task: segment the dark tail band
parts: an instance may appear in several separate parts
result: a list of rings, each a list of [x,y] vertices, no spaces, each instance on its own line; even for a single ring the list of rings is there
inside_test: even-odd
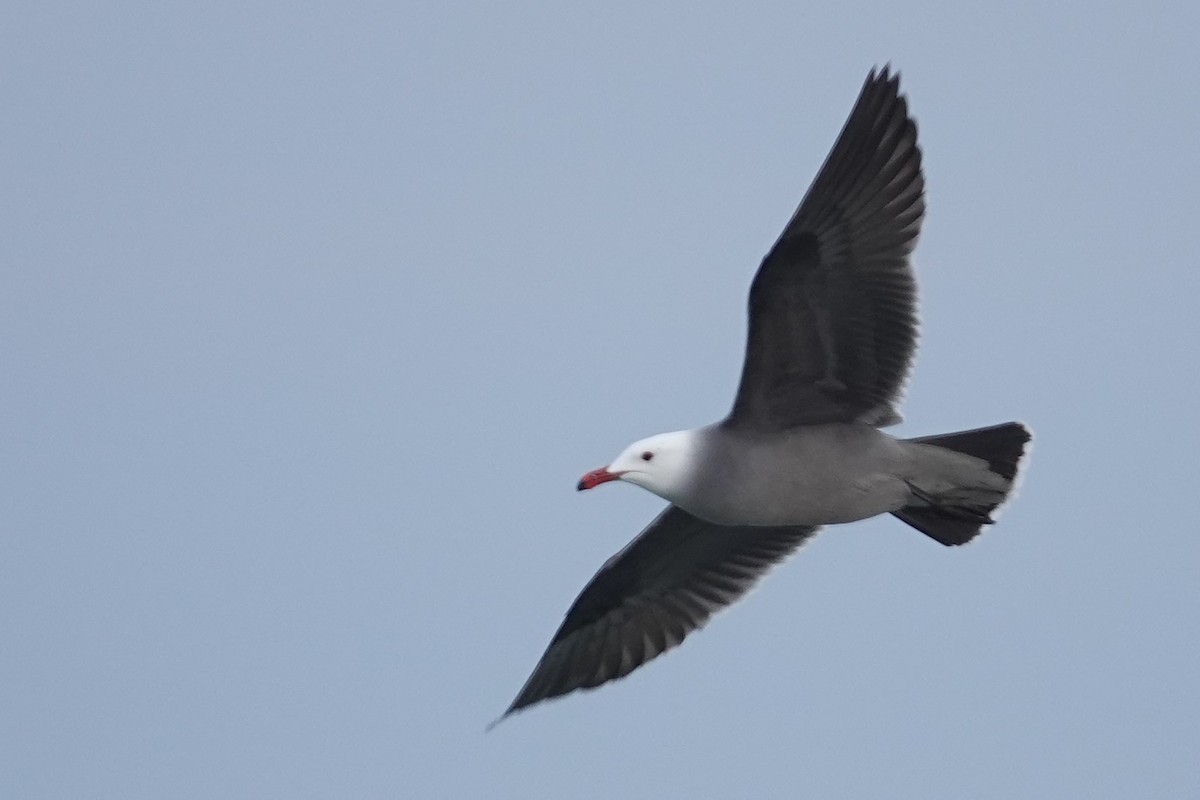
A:
[[[1015,421],[998,425],[942,435],[916,438],[909,441],[933,445],[986,460],[991,471],[1012,482],[1016,477],[1023,454],[1032,434],[1023,425]],[[992,524],[991,512],[1004,502],[1012,488],[996,502],[973,505],[939,505],[932,498],[922,497],[923,504],[907,506],[893,513],[896,517],[941,543],[948,546],[964,544],[976,536],[985,524]]]

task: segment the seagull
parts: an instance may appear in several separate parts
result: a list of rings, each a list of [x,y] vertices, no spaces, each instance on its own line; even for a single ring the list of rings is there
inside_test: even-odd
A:
[[[897,439],[879,429],[900,422],[896,406],[912,361],[917,337],[916,286],[909,258],[919,234],[924,212],[924,182],[916,126],[890,67],[871,71],[834,146],[793,216],[761,263],[749,290],[748,333],[743,368],[732,409],[722,421],[700,428],[660,434],[633,443],[606,466],[583,475],[579,491],[617,480],[642,487],[670,503],[637,537],[605,563],[577,597],[528,680],[498,722],[535,703],[619,679],[677,645],[715,613],[740,599],[767,571],[793,553],[823,525],[847,523],[889,513],[945,546],[961,545],[976,537],[1011,493],[1031,432],[1017,422],[922,438]]]

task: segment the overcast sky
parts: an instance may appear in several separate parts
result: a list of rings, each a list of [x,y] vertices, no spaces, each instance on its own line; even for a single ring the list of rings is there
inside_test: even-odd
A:
[[[1200,450],[1197,35],[1196,4],[878,3],[623,4],[419,3],[400,1],[300,9],[291,3],[14,3],[0,11],[0,790],[4,798],[1036,798],[1181,798],[1200,787]],[[902,74],[924,148],[929,210],[915,261],[922,290],[922,342],[897,435],[920,436],[1020,418],[1036,431],[1022,492],[996,527],[964,549],[945,549],[890,517],[830,529],[680,648],[619,683],[537,707],[483,734],[522,684],[579,588],[662,507],[655,497],[625,484],[577,495],[575,481],[638,437],[713,421],[728,411],[740,365],[748,281],[830,148],[870,67],[890,61]]]

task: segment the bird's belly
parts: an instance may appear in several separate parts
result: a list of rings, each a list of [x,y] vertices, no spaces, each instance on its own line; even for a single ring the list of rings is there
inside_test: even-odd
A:
[[[723,490],[702,492],[683,508],[715,524],[763,526],[821,525],[851,522],[898,510],[911,501],[911,489],[904,479],[905,465],[902,451],[894,446],[890,437],[873,432],[873,437],[849,441],[849,446],[833,447],[818,442],[817,451],[810,457],[792,455],[782,458],[771,452],[762,453],[759,458],[735,464],[723,474]],[[780,463],[796,465],[792,469],[778,470]]]
[[[908,502],[911,490],[903,480],[893,475],[884,473],[872,473],[858,476],[853,480],[835,485],[817,486],[814,492],[810,486],[796,487],[796,493],[792,495],[793,501],[779,516],[779,521],[756,524],[833,524],[857,521],[897,510]]]
[[[685,509],[715,524],[760,526],[823,525],[853,522],[897,510],[906,505],[910,497],[910,489],[904,481],[891,475],[877,474],[865,476],[851,483],[838,485],[814,485],[810,483],[784,483],[775,485],[770,492],[746,491],[736,503],[699,503],[697,508]]]

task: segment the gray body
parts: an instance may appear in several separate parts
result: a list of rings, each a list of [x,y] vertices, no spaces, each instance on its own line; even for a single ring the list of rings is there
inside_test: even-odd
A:
[[[824,525],[850,522],[890,513],[943,545],[962,545],[980,533],[1012,489],[1029,434],[1019,422],[914,439],[897,439],[878,429],[900,421],[895,406],[913,359],[917,334],[916,283],[909,261],[924,215],[924,182],[916,126],[888,68],[870,74],[841,133],[804,199],[759,267],[750,286],[745,360],[733,408],[725,419],[707,428],[659,435],[634,444],[608,466],[584,476],[580,489],[618,478],[645,487],[672,503],[622,550],[603,565],[573,603],[538,664],[505,715],[546,699],[620,678],[679,643],[717,611],[734,602]]]
[[[898,439],[864,423],[831,423],[799,427],[773,435],[744,431],[718,424],[702,429],[702,455],[699,468],[684,494],[675,498],[675,504],[701,519],[720,525],[771,526],[836,524],[856,521],[899,510],[918,501],[913,488],[923,495],[978,502],[999,501],[1008,490],[1011,482],[991,471],[986,460],[932,445]]]

